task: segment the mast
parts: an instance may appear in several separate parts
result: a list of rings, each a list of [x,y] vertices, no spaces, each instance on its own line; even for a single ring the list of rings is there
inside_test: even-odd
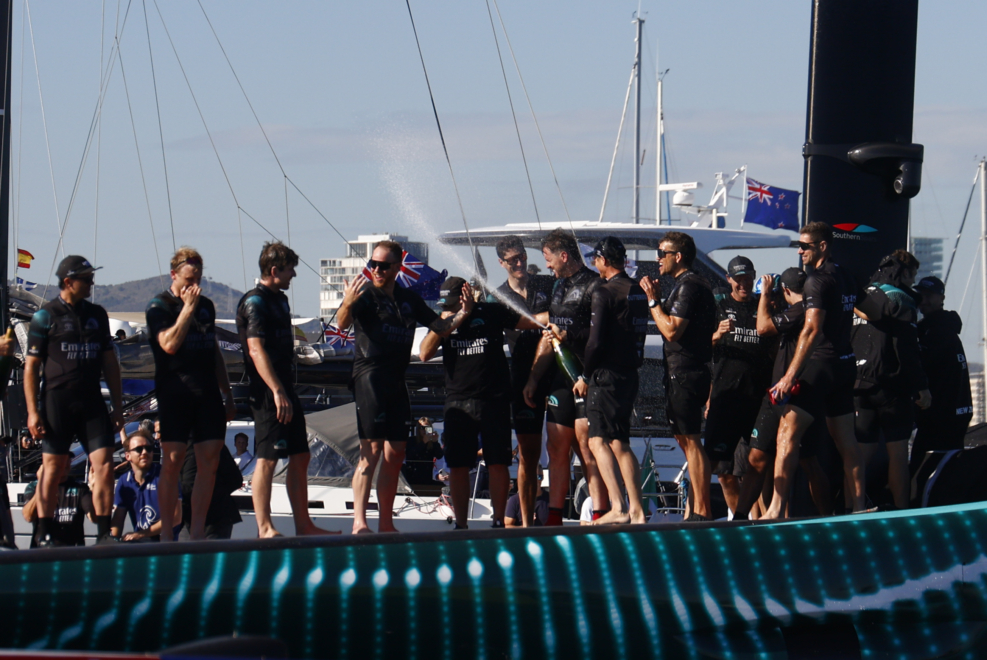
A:
[[[981,160],[979,165],[981,184],[981,234],[980,238],[981,258],[982,292],[981,300],[982,310],[982,326],[981,330],[983,342],[983,373],[986,387],[987,385],[987,181],[985,177],[987,173],[987,158]]]
[[[0,24],[3,30],[4,39],[0,46],[0,68],[3,72],[4,78],[2,109],[2,129],[0,129],[0,278],[0,325],[6,328],[9,307],[7,282],[8,278],[10,187],[10,144],[11,122],[10,110],[11,92],[11,68],[13,0],[0,1]]]
[[[635,105],[634,124],[635,128],[634,149],[635,158],[633,184],[633,202],[632,217],[635,224],[639,223],[641,148],[641,62],[642,28],[644,21],[639,15],[635,15],[634,22],[636,28],[635,47],[635,63],[634,67],[635,87]]]
[[[655,216],[657,225],[661,225],[661,195],[662,155],[663,122],[662,121],[662,88],[663,82],[659,74],[657,81],[657,101],[656,160],[656,175],[655,194],[656,212]]]

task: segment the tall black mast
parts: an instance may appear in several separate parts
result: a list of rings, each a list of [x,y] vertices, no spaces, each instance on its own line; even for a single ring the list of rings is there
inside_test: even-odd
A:
[[[2,116],[2,131],[0,131],[0,278],[0,327],[6,327],[9,307],[8,294],[9,244],[10,182],[11,87],[12,20],[13,16],[13,0],[0,0],[0,24],[3,30],[3,40],[0,44],[0,71],[3,71],[3,97],[1,110]]]

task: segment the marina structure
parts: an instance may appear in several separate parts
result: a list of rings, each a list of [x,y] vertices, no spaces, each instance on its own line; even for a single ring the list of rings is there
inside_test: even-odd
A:
[[[935,237],[919,237],[911,236],[910,241],[910,251],[920,263],[920,267],[916,276],[916,282],[926,277],[932,276],[942,279],[944,274],[943,259],[944,239]]]

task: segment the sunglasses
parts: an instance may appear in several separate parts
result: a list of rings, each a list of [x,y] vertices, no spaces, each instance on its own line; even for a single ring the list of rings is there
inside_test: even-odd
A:
[[[818,244],[818,241],[813,241],[809,242],[797,241],[798,249],[803,251],[807,251],[813,248],[813,246]]]
[[[385,272],[398,262],[380,261],[371,259],[367,263],[367,268],[372,271],[378,269]]]
[[[138,446],[132,447],[127,451],[134,453],[138,453],[153,452],[153,446],[146,444]]]
[[[84,282],[90,284],[90,285],[94,283],[94,275],[89,275],[81,276],[71,275],[71,279]]]
[[[656,251],[658,259],[662,259],[669,255],[678,254],[682,251],[666,251],[660,249]]]
[[[506,257],[500,260],[508,264],[517,263],[524,263],[527,259],[526,255],[520,254],[510,257]]]

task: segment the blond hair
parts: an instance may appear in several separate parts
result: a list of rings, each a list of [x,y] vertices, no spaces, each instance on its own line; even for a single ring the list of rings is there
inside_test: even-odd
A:
[[[181,246],[175,253],[170,262],[170,267],[172,271],[176,271],[183,265],[190,260],[196,259],[200,262],[199,267],[201,268],[202,257],[200,253],[192,247],[186,246]]]

